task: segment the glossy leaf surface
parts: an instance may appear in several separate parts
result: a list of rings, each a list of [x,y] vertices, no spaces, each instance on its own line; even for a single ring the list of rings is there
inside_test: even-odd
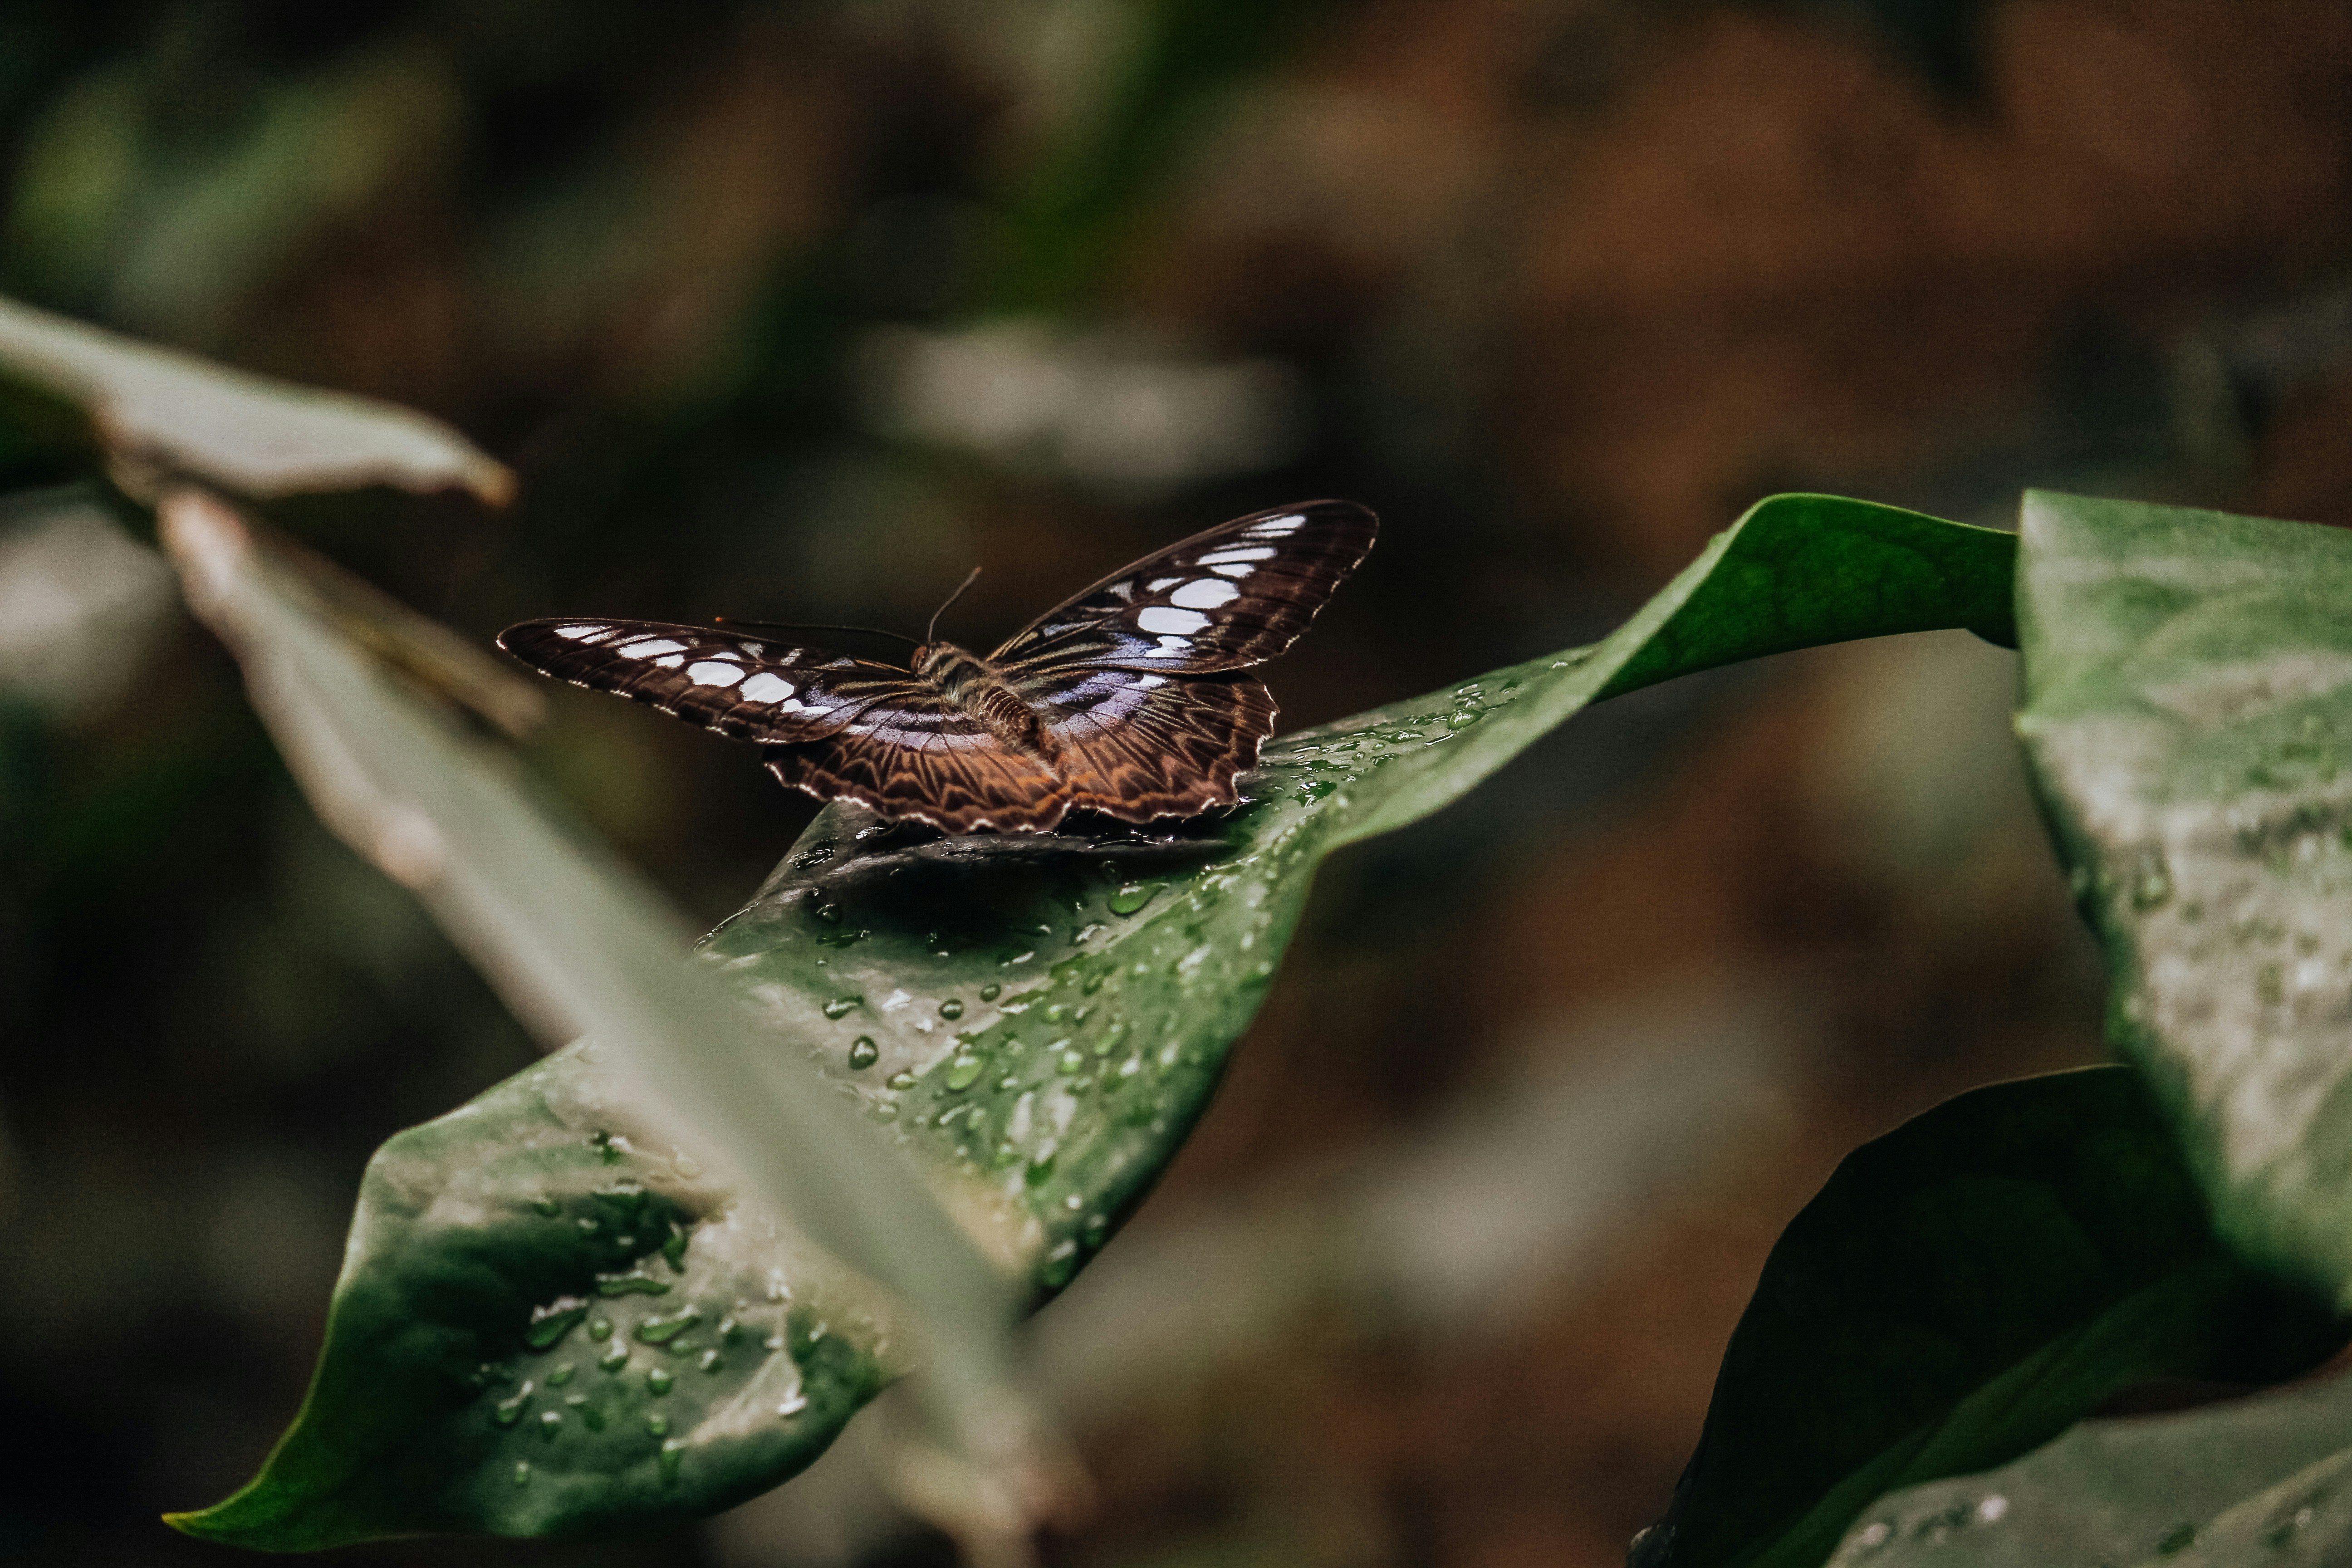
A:
[[[1839,1568],[2319,1568],[2352,1560],[2352,1383],[2340,1377],[2175,1414],[2087,1421],[2025,1458],[1983,1474],[1912,1488],[1878,1501],[1851,1529],[1832,1561]]]
[[[761,1008],[777,1050],[802,1052],[920,1160],[969,1231],[1042,1294],[1064,1285],[1148,1188],[1206,1105],[1231,1046],[1256,1009],[1325,853],[1440,809],[1595,698],[1700,668],[1809,644],[1952,626],[2005,637],[2014,538],[1864,503],[1789,496],[1761,503],[1610,639],[1275,742],[1235,811],[1170,832],[946,839],[828,807],[748,908],[708,940],[703,952]],[[191,1526],[246,1544],[311,1545],[405,1528],[551,1533],[706,1511],[781,1480],[805,1463],[889,1371],[879,1326],[823,1305],[851,1297],[835,1265],[777,1248],[644,1148],[600,1138],[624,1111],[601,1065],[576,1046],[438,1121],[394,1139],[372,1166],[314,1395],[256,1488]],[[711,1335],[730,1316],[739,1331],[791,1335],[826,1326],[827,1358],[798,1358],[803,1396],[790,1442],[734,1443],[739,1352]],[[633,1266],[592,1206],[641,1185],[688,1244],[684,1278],[646,1259],[651,1230],[632,1226]],[[638,1467],[606,1497],[591,1485],[622,1422],[667,1411],[678,1460],[667,1472]],[[604,1388],[593,1348],[628,1340],[635,1367],[666,1370],[667,1392],[630,1390],[592,1433],[567,1401]],[[362,1443],[404,1457],[360,1510],[312,1480],[339,1450]],[[533,1326],[567,1300],[589,1308],[552,1350],[532,1345]],[[691,1305],[701,1318],[666,1346],[646,1349],[644,1321]],[[657,1299],[600,1294],[636,1273],[670,1288]],[[737,1310],[761,1298],[812,1313],[800,1329],[769,1308]],[[586,1339],[601,1311],[613,1334]]]
[[[2113,986],[2109,1030],[2121,1051],[2145,1068],[2171,1109],[2223,1232],[2246,1251],[2352,1304],[2352,1053],[2346,1052],[2344,1019],[2352,1012],[2352,534],[2337,529],[2036,492],[2025,501],[2020,605],[2028,690],[2020,726],[2079,900],[2106,947]]]
[[[1953,1099],[1854,1152],[1780,1237],[1726,1354],[1700,1446],[1678,1488],[1673,1512],[1636,1545],[1636,1568],[1816,1568],[1872,1500],[1892,1489],[1985,1468],[2031,1450],[2120,1392],[2166,1375],[2259,1383],[2301,1370],[2332,1352],[2341,1338],[2323,1304],[2255,1273],[2216,1241],[2163,1114],[2132,1068],[2103,1068],[1988,1087]]]

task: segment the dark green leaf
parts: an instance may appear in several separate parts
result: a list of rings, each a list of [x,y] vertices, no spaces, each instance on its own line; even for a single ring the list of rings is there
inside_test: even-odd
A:
[[[1916,1487],[1878,1501],[1855,1523],[1832,1561],[1840,1568],[2326,1568],[2352,1558],[2352,1382],[2340,1378],[2176,1414],[2089,1421],[2021,1459],[1988,1473]]]
[[[706,1510],[807,1462],[878,1383],[888,1335],[873,1287],[815,1253],[803,1236],[893,1290],[929,1335],[929,1361],[974,1407],[997,1373],[1012,1306],[999,1280],[911,1171],[791,1057],[772,1051],[736,995],[684,961],[686,933],[649,889],[577,844],[518,789],[506,763],[406,690],[317,613],[299,577],[254,542],[234,513],[200,493],[166,496],[161,531],[199,612],[239,653],[255,701],[322,818],[424,900],[506,995],[543,1034],[594,1037],[450,1116],[394,1138],[370,1164],[311,1398],[257,1481],[217,1508],[173,1521],[190,1532],[269,1549],[307,1549],[424,1528],[534,1532]],[[673,1149],[723,1156],[719,1174]]]
[[[2342,1339],[2322,1305],[2266,1280],[2226,1252],[2209,1231],[2194,1181],[2179,1159],[2168,1125],[2133,1069],[2105,1068],[1985,1088],[1954,1099],[1854,1152],[1780,1237],[1726,1354],[1703,1436],[1667,1520],[1640,1541],[1632,1560],[1643,1568],[1815,1568],[1872,1500],[1893,1488],[1982,1469],[2032,1449],[2121,1391],[2165,1375],[2260,1382],[2302,1369],[2330,1352]]]
[[[1442,808],[1601,693],[1809,643],[1951,626],[2005,632],[2014,538],[1865,503],[1789,496],[1761,503],[1610,639],[1276,742],[1235,811],[1167,833],[945,839],[829,807],[754,900],[703,949],[761,1008],[780,1049],[803,1053],[924,1163],[965,1226],[1042,1293],[1064,1284],[1149,1187],[1205,1105],[1231,1046],[1259,1004],[1324,854]],[[728,1219],[732,1211],[637,1144],[594,1142],[625,1113],[603,1067],[574,1047],[439,1121],[394,1139],[372,1167],[314,1394],[257,1484],[186,1527],[250,1544],[312,1544],[404,1527],[548,1533],[708,1510],[784,1479],[814,1454],[887,1373],[878,1329],[831,1316],[850,1282]],[[626,1259],[576,1224],[599,1182],[645,1185],[690,1237],[687,1276],[659,1300],[616,1297],[615,1333],[679,1302],[772,1329],[777,1288],[850,1345],[799,1368],[811,1407],[781,1431],[767,1395],[738,1403],[734,1383],[704,1384],[675,1348],[632,1354],[679,1363],[670,1401],[694,1394],[672,1437],[688,1445],[674,1477],[651,1469],[654,1444],[622,1449],[547,1405],[545,1368],[584,1358],[582,1329],[553,1352],[530,1345],[532,1311],[587,1298]],[[527,1379],[554,1436],[499,1417]],[[605,1493],[592,1483],[601,1465],[621,1479]]]
[[[2176,1120],[2221,1229],[2244,1252],[2352,1302],[2352,1054],[2344,1049],[2352,979],[2352,533],[2329,528],[2036,492],[2026,501],[2021,607],[2028,695],[2019,725],[2081,905],[2105,943],[2114,987],[2109,1026],[2119,1049],[2147,1068]]]

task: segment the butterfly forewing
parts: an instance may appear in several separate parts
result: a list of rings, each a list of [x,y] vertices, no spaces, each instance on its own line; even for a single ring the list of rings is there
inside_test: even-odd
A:
[[[724,734],[759,742],[791,742],[819,739],[843,730],[876,702],[905,701],[922,694],[908,673],[824,650],[742,637],[720,629],[646,621],[574,618],[528,621],[508,628],[498,640],[502,648],[552,677],[641,700]]]
[[[1155,553],[1082,592],[1034,621],[1000,647],[992,658],[1011,671],[1112,668],[1166,674],[1202,674],[1245,668],[1278,655],[1293,642],[1370,547],[1377,526],[1372,513],[1354,503],[1326,500],[1255,514],[1213,528]]]

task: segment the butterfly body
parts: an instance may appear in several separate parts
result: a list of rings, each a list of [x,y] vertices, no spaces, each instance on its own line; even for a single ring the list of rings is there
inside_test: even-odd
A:
[[[1236,800],[1235,779],[1254,763],[1276,711],[1266,688],[1242,672],[1286,648],[1370,546],[1376,521],[1353,503],[1325,501],[1244,517],[1153,554],[1063,603],[985,657],[944,640],[922,644],[904,668],[712,627],[580,618],[524,622],[501,634],[500,646],[550,675],[639,700],[761,747],[764,763],[783,784],[825,798],[855,799],[886,817],[921,819],[950,831],[1050,831],[1073,809],[1135,822],[1192,815]]]

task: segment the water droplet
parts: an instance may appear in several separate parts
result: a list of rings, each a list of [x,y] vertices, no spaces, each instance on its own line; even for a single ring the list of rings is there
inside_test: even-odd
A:
[[[860,1070],[872,1066],[878,1060],[878,1048],[875,1041],[869,1037],[860,1036],[854,1041],[848,1055],[848,1065],[852,1070]]]
[[[519,1488],[527,1487],[531,1478],[531,1466],[527,1462],[519,1462],[514,1466],[512,1475],[513,1484]]]
[[[721,1369],[723,1364],[720,1353],[717,1349],[706,1349],[699,1356],[697,1363],[699,1369],[706,1373],[714,1374]]]
[[[788,1418],[806,1409],[810,1402],[803,1392],[797,1391],[778,1405],[778,1415]]]
[[[1067,1283],[1076,1271],[1077,1246],[1074,1240],[1065,1239],[1048,1252],[1039,1267],[1038,1276],[1041,1282],[1046,1289],[1057,1289]]]
[[[1088,1216],[1083,1228],[1086,1239],[1091,1244],[1099,1244],[1107,1232],[1108,1223],[1107,1215],[1099,1213]]]
[[[543,1437],[551,1442],[556,1437],[563,1418],[561,1411],[548,1410],[541,1413],[539,1417],[540,1429]]]
[[[588,1333],[592,1339],[600,1342],[608,1339],[612,1332],[612,1324],[610,1319],[599,1316],[591,1321],[588,1327]]]
[[[939,1007],[939,1013],[941,1017],[951,1021],[962,1017],[964,1011],[964,1004],[958,998],[950,997],[941,1002]]]
[[[689,1243],[688,1234],[684,1226],[673,1230],[664,1240],[660,1248],[662,1255],[674,1273],[682,1274],[685,1269],[685,1261]]]
[[[672,1342],[699,1321],[700,1315],[695,1308],[689,1306],[668,1317],[649,1317],[639,1323],[634,1331],[636,1339],[645,1343],[659,1345]]]
[[[911,1071],[903,1070],[890,1076],[886,1081],[886,1087],[898,1090],[905,1090],[914,1088],[918,1080]]]
[[[609,1373],[616,1373],[627,1366],[629,1352],[625,1343],[616,1339],[598,1362],[599,1368]]]
[[[661,1437],[667,1435],[670,1428],[670,1423],[667,1415],[657,1413],[652,1413],[645,1417],[644,1425],[648,1434],[656,1437]]]
[[[2160,850],[2152,847],[2143,851],[2135,862],[2129,880],[2130,897],[2134,908],[2143,912],[2157,910],[2169,900],[2173,892],[2173,884],[2165,858]]]
[[[1110,895],[1108,905],[1113,913],[1122,916],[1130,916],[1141,910],[1161,889],[1158,883],[1129,883],[1118,888]]]
[[[590,1308],[584,1300],[567,1296],[549,1304],[534,1308],[525,1335],[526,1342],[533,1351],[545,1351],[553,1347],[587,1316]]]
[[[658,1467],[661,1479],[665,1485],[674,1483],[678,1478],[682,1464],[682,1457],[685,1445],[681,1439],[666,1439],[658,1455]]]
[[[562,1387],[571,1381],[576,1370],[572,1364],[565,1363],[553,1368],[547,1376],[547,1384],[551,1387]]]
[[[980,992],[981,1000],[985,1003],[993,1003],[1002,993],[1002,985],[992,983],[982,986]]]
[[[1108,1024],[1103,1033],[1092,1048],[1097,1057],[1107,1057],[1114,1052],[1129,1032],[1129,1026],[1124,1020],[1116,1020]]]
[[[656,1295],[667,1294],[672,1287],[667,1283],[638,1270],[624,1273],[600,1275],[597,1279],[597,1289],[601,1296],[611,1298],[635,1294]]]
[[[1051,1141],[1040,1147],[1028,1163],[1025,1172],[1026,1184],[1033,1187],[1042,1185],[1051,1179],[1056,1164],[1057,1145]]]
[[[647,1385],[652,1394],[658,1396],[669,1392],[674,1383],[674,1374],[665,1368],[656,1367],[649,1370],[647,1375]]]
[[[1083,1070],[1087,1059],[1083,1053],[1075,1048],[1066,1048],[1062,1050],[1056,1064],[1058,1071],[1064,1074],[1074,1074]],[[1057,1042],[1057,1044],[1066,1046],[1068,1042]]]
[[[851,995],[834,999],[824,1004],[822,1010],[826,1019],[836,1021],[845,1016],[863,1003],[863,995]]]
[[[814,913],[818,920],[830,923],[838,924],[843,918],[843,911],[837,904],[826,903],[817,907]]]
[[[945,1087],[951,1091],[959,1091],[969,1088],[981,1077],[986,1066],[983,1058],[967,1054],[959,1054],[949,1060],[944,1079]]]
[[[549,1196],[543,1196],[534,1201],[532,1207],[543,1216],[552,1217],[559,1215],[562,1211],[562,1205],[555,1199]]]
[[[1471,710],[1463,710],[1448,714],[1444,721],[1448,730],[1457,731],[1472,726],[1483,717],[1483,712]]]
[[[493,1413],[496,1423],[501,1427],[509,1427],[515,1425],[532,1397],[534,1384],[527,1380],[514,1395],[495,1405]]]

